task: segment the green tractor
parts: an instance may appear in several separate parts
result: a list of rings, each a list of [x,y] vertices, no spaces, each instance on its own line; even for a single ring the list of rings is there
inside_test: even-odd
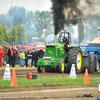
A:
[[[70,72],[70,71],[72,64],[75,64],[75,68],[77,73],[78,73],[82,72],[82,52],[80,47],[73,47],[71,44],[71,37],[70,33],[66,32],[61,32],[58,38],[58,43],[51,44],[47,44],[46,47],[46,57],[42,57],[44,58],[38,60],[38,65],[37,69],[40,74],[43,70],[44,67],[45,72],[50,72],[55,71],[60,73],[69,72]]]

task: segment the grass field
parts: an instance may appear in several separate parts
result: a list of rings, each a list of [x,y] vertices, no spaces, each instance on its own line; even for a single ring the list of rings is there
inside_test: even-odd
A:
[[[15,67],[14,68],[12,67],[9,68],[11,69],[28,69],[26,68],[31,69],[36,68],[33,66],[31,67],[27,66],[29,67],[23,66],[25,67],[20,67],[20,65],[15,65]],[[7,67],[3,66],[1,67],[0,68],[1,69],[5,69]]]
[[[54,86],[55,87],[97,87],[98,85],[99,80],[100,82],[100,78],[89,78],[90,83],[88,84],[83,84],[84,79],[82,78],[70,79],[72,78],[41,78],[30,80],[23,78],[17,78],[17,81],[18,87],[12,87],[11,84],[11,80],[4,80],[0,79],[0,87],[1,89],[6,88],[36,88],[41,87],[41,88]]]

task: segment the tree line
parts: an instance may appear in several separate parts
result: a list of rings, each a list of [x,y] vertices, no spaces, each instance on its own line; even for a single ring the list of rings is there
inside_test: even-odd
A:
[[[11,42],[11,38],[12,40],[13,45],[17,45],[19,41],[20,42],[23,42],[25,39],[27,42],[27,37],[26,39],[27,35],[27,34],[25,26],[23,24],[14,26],[13,24],[12,29],[10,32],[7,25],[2,26],[1,22],[0,24],[0,45],[4,45],[8,42]]]
[[[43,29],[45,29],[46,30],[45,35],[47,36],[49,34],[53,33],[53,26],[52,15],[50,11],[41,11],[41,12],[37,10],[33,13],[32,11],[28,11],[23,7],[19,7],[15,6],[15,7],[9,9],[7,13],[5,14],[0,14],[0,37],[1,35],[0,40],[0,44],[7,42],[7,39],[11,39],[12,36],[12,41],[14,44],[18,44],[19,41],[26,41],[27,43],[27,37],[30,36],[32,37],[36,37],[40,38],[43,33]],[[12,28],[11,25],[11,21],[12,23]],[[10,16],[12,15],[12,17]],[[12,11],[12,14],[11,13]]]
[[[19,7],[15,6],[15,7],[9,9],[7,13],[5,14],[0,14],[0,45],[3,44],[4,44],[8,41],[6,40],[11,40],[11,36],[12,38],[12,42],[17,45],[19,42],[23,42],[23,41],[27,42],[27,38],[30,36],[31,37],[36,37],[40,38],[43,33],[43,29],[47,30],[46,31],[45,34],[46,36],[50,34],[54,33],[53,21],[51,12],[49,11],[41,11],[41,12],[37,10],[33,13],[33,12],[28,10],[28,11],[23,7]],[[84,39],[88,39],[88,33],[89,35],[89,39],[92,39],[96,37],[97,29],[98,26],[100,26],[100,17],[97,15],[91,15],[91,14],[87,16],[82,19],[84,24],[84,37],[85,35]],[[74,34],[73,28],[71,31],[71,34]],[[11,14],[12,16],[12,28],[11,25]],[[12,11],[12,15],[11,13]],[[68,29],[67,30],[68,32]]]

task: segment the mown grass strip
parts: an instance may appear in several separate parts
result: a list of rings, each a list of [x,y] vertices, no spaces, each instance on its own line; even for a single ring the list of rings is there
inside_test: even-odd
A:
[[[29,67],[23,66],[25,67],[20,67],[20,65],[15,65],[15,67],[10,67],[10,69],[34,69],[36,67],[33,66],[31,67],[27,66]],[[1,67],[0,68],[1,69],[5,69],[7,67],[3,66]]]
[[[32,88],[41,87],[45,87],[55,86],[60,87],[97,87],[98,85],[99,80],[100,82],[100,78],[89,78],[90,83],[88,84],[83,84],[83,80],[85,79],[81,78],[77,78],[75,79],[67,78],[40,78],[32,80],[30,80],[23,78],[17,78],[17,81],[18,87],[15,88]],[[0,88],[14,88],[14,87],[11,86],[11,79],[10,81],[8,80],[4,80],[0,79]]]

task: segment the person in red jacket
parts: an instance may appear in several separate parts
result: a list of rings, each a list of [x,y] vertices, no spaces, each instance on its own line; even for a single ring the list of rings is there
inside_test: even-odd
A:
[[[2,67],[2,59],[5,53],[3,50],[3,48],[4,47],[0,46],[0,67]]]

